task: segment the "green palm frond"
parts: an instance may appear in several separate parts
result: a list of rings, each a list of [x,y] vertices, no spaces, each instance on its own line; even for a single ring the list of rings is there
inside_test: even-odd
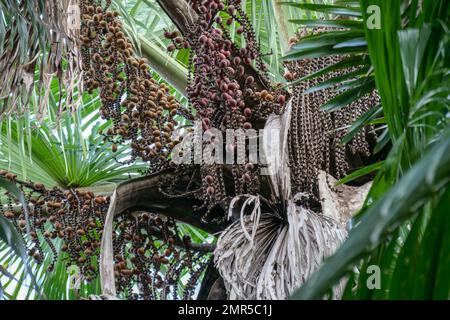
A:
[[[364,168],[340,182],[350,180],[373,170],[379,171],[363,208],[355,220],[355,229],[350,233],[348,241],[341,247],[294,297],[299,298],[319,298],[341,277],[350,274],[344,299],[448,299],[450,295],[448,276],[442,270],[449,269],[448,253],[450,249],[448,239],[448,212],[445,208],[449,201],[449,124],[450,104],[448,97],[450,93],[448,60],[449,30],[442,21],[448,20],[449,6],[446,1],[425,2],[413,1],[405,8],[402,1],[385,1],[363,0],[361,10],[364,21],[368,18],[366,9],[371,5],[377,5],[381,10],[381,29],[365,29],[365,36],[376,86],[382,101],[381,106],[355,123],[353,131],[368,123],[384,124],[386,137],[392,142],[392,148],[386,160],[372,167]],[[368,279],[367,267],[373,265],[381,267],[381,290],[370,290],[365,283]],[[359,273],[348,272],[355,266],[359,268]],[[377,115],[382,111],[383,117],[377,120]]]
[[[101,127],[105,127],[108,124],[102,124],[95,109],[87,110],[79,109],[73,114],[67,114],[62,117],[58,125],[54,126],[47,121],[39,123],[32,121],[31,135],[28,140],[21,137],[20,124],[10,121],[2,124],[0,151],[4,160],[0,162],[0,168],[5,169],[17,174],[23,179],[44,183],[49,187],[58,186],[64,189],[73,188],[88,187],[104,183],[116,183],[127,179],[145,167],[143,165],[125,166],[121,163],[129,157],[126,146],[120,146],[116,153],[111,152],[111,143],[104,143],[102,137],[98,133]]]
[[[0,300],[7,298],[11,298],[18,295],[21,288],[28,288],[28,292],[33,291],[37,297],[41,296],[41,291],[36,280],[35,273],[29,260],[27,255],[26,248],[23,237],[17,233],[16,229],[11,223],[3,214],[3,206],[0,209],[0,294]],[[17,188],[15,184],[1,176],[0,178],[0,190],[2,193],[6,192],[14,196],[24,209],[28,207],[21,191]],[[15,289],[12,296],[7,292],[8,287],[12,281],[16,283]],[[28,282],[24,287],[25,281]],[[26,212],[26,217],[29,215]]]
[[[326,19],[291,19],[291,23],[300,27],[309,29],[316,28],[324,28],[324,32],[309,35],[301,38],[299,43],[293,45],[282,59],[287,61],[330,56],[344,56],[343,61],[333,66],[327,67],[313,75],[309,75],[307,79],[301,78],[290,84],[294,85],[333,71],[352,68],[356,70],[343,76],[328,79],[328,85],[342,84],[340,88],[343,92],[327,104],[323,109],[334,110],[350,104],[375,89],[370,61],[367,57],[368,52],[360,6],[348,1],[343,1],[338,4],[317,4],[282,2],[283,5],[302,10],[312,11],[318,13],[322,12],[331,15]],[[319,90],[325,84],[320,84],[315,90]]]
[[[341,279],[348,279],[343,299],[450,299],[450,218],[447,211],[450,198],[450,93],[449,64],[450,32],[448,26],[450,7],[449,1],[393,0],[293,0],[288,2],[276,0],[242,0],[242,6],[255,30],[272,82],[285,83],[283,62],[337,56],[341,58],[339,62],[289,83],[287,87],[324,76],[327,80],[310,87],[305,93],[309,94],[332,88],[339,93],[321,107],[331,113],[350,104],[376,89],[382,101],[352,124],[342,142],[347,144],[363,128],[372,125],[381,133],[374,151],[386,150],[388,157],[353,172],[337,183],[349,183],[368,174],[377,173],[364,206],[351,223],[355,226],[344,244],[293,297],[302,299],[321,298]],[[146,164],[124,165],[131,155],[128,146],[119,146],[115,153],[111,143],[104,140],[102,134],[112,124],[100,118],[98,92],[91,95],[82,93],[77,29],[69,27],[70,1],[0,0],[0,168],[16,174],[21,180],[41,182],[48,188],[99,188],[105,190],[146,170]],[[60,254],[53,272],[46,272],[52,261],[52,249],[43,243],[44,261],[39,265],[26,255],[24,244],[29,236],[17,234],[0,209],[0,299],[77,299],[101,293],[98,277],[91,282],[81,281],[79,289],[71,286],[73,268],[67,265],[65,254]],[[185,94],[190,53],[188,49],[166,52],[169,42],[163,32],[177,28],[155,0],[112,0],[113,5],[120,13],[125,32],[133,42],[138,55],[148,59],[155,81],[169,83],[170,91],[184,105],[188,104]],[[186,224],[177,224],[180,235],[187,235],[196,243],[215,243],[214,236]],[[367,267],[374,265],[381,268],[381,290],[369,290]],[[368,8],[371,4],[380,7],[381,30],[368,28]],[[19,206],[22,198],[14,184],[0,176],[0,198],[6,190],[14,195]],[[296,36],[299,27],[323,32],[309,32],[291,47],[291,37]],[[243,41],[232,25],[228,31],[238,46]]]
[[[450,199],[449,185],[450,179],[450,131],[450,127],[442,137],[441,141],[431,148],[423,158],[395,185],[377,202],[369,207],[366,211],[358,226],[351,232],[347,241],[338,250],[293,297],[297,299],[307,299],[318,298],[326,294],[330,287],[349,271],[350,266],[358,264],[360,258],[366,256],[369,251],[372,255],[364,265],[374,264],[380,266],[385,274],[391,271],[389,267],[395,259],[393,252],[386,243],[392,243],[403,251],[397,256],[398,267],[391,279],[391,283],[382,282],[383,292],[393,298],[433,298],[433,289],[431,293],[425,289],[416,295],[410,291],[401,289],[407,286],[420,285],[424,287],[433,283],[441,288],[435,288],[440,293],[447,289],[444,295],[436,293],[436,297],[448,299],[450,293],[448,289],[449,281],[437,283],[435,278],[417,277],[418,272],[422,275],[426,274],[422,268],[419,272],[413,264],[420,261],[420,255],[430,255],[431,261],[435,261],[434,269],[447,271],[450,266],[447,254],[450,248],[448,244],[440,241],[449,237],[448,225],[450,221],[445,207]],[[417,217],[406,241],[400,245],[398,241],[398,235],[388,236],[404,223],[415,217],[418,211],[427,206],[430,198],[434,198],[431,218]],[[355,293],[350,288],[346,293],[351,297],[366,298],[370,297],[365,281],[360,281]],[[383,262],[373,258],[379,245],[384,246],[385,258],[390,263],[377,264]],[[424,250],[431,245],[429,238],[439,237],[438,242],[442,244],[437,251],[431,252]],[[419,225],[422,229],[425,225],[430,232],[426,232],[423,238],[417,235]],[[366,270],[361,268],[361,279],[365,276]],[[417,245],[410,246],[411,241],[415,241]],[[349,287],[353,287],[353,282],[349,281]],[[422,244],[425,248],[418,250]],[[435,224],[438,220],[442,224]]]

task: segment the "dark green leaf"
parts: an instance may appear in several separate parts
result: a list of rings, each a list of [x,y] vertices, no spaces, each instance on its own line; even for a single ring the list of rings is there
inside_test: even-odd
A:
[[[350,233],[348,239],[329,260],[291,297],[295,299],[305,299],[320,298],[329,288],[333,284],[348,272],[349,268],[361,258],[365,252],[371,251],[403,222],[416,215],[418,209],[432,196],[438,194],[442,188],[447,188],[450,179],[450,133],[450,127],[445,133],[442,140],[427,151],[423,158],[394,186],[380,200],[368,207],[360,222]]]
[[[384,161],[382,161],[377,163],[364,167],[353,172],[337,182],[336,185],[337,186],[344,184],[346,184],[359,178],[379,170],[383,168],[384,164]]]
[[[372,80],[368,80],[366,83],[356,88],[346,91],[343,93],[332,99],[322,106],[321,109],[326,110],[324,111],[332,112],[344,107],[349,104],[353,102],[358,100],[375,89],[375,82]]]

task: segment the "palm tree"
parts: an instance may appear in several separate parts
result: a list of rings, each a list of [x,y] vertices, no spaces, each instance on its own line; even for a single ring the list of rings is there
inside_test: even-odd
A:
[[[96,39],[106,36],[88,28],[95,14],[108,14],[100,8],[81,7],[81,33],[61,17],[75,10],[71,2],[20,2],[1,0],[0,59],[2,108],[0,169],[5,170],[0,185],[9,191],[0,201],[14,200],[24,210],[21,216],[27,218],[29,181],[41,183],[49,190],[100,194],[112,197],[107,216],[98,220],[104,228],[100,253],[99,276],[73,290],[68,284],[72,279],[66,254],[55,257],[54,250],[41,239],[44,258],[37,264],[25,255],[31,236],[0,215],[0,260],[5,268],[0,269],[0,298],[76,299],[94,294],[135,298],[136,289],[143,297],[160,298],[192,297],[197,286],[199,298],[289,298],[322,298],[333,289],[331,297],[352,299],[425,298],[449,298],[448,221],[445,208],[449,198],[448,119],[448,4],[444,1],[309,1],[281,3],[275,0],[245,1],[218,14],[223,20],[236,19],[221,29],[238,49],[250,43],[255,48],[255,63],[244,66],[242,79],[253,78],[255,92],[276,96],[282,109],[272,102],[275,114],[248,121],[252,128],[281,129],[281,151],[274,176],[259,177],[258,192],[239,180],[254,179],[249,166],[233,166],[172,168],[135,146],[140,141],[153,138],[139,131],[139,139],[125,133],[115,134],[133,114],[128,104],[114,110],[106,99],[107,83],[94,84],[92,74],[85,75],[87,87],[81,87],[82,63],[102,61],[93,55],[101,50]],[[168,120],[160,114],[157,121],[158,131],[172,122],[183,131],[196,119],[205,117],[200,97],[191,88],[211,75],[194,67],[192,52],[201,56],[200,35],[209,33],[196,1],[135,0],[112,2],[120,17],[122,30],[111,33],[133,46],[133,58],[144,58],[151,68],[135,74],[142,79],[151,79],[177,101],[178,114]],[[131,241],[120,258],[112,255],[128,232],[159,249],[143,249],[153,260],[144,265],[153,277],[145,278],[120,264],[134,265],[139,256]],[[139,226],[147,219],[160,219],[170,233],[141,233]],[[381,268],[381,290],[369,290],[369,265]],[[369,29],[373,4],[379,8],[381,29]],[[246,105],[260,113],[261,101],[248,99]],[[227,196],[216,195],[218,176]],[[218,101],[216,111],[226,110],[226,101]],[[246,56],[230,48],[231,58]],[[189,267],[181,266],[182,256],[189,258]],[[119,102],[134,96],[129,87],[126,95]],[[128,72],[122,82],[134,83]],[[266,153],[274,152],[273,146],[265,144]],[[106,23],[116,23],[111,12]],[[56,247],[64,246],[64,241],[55,241]],[[168,262],[161,262],[166,249]],[[54,272],[45,272],[55,262]],[[248,177],[236,172],[246,169]],[[134,62],[121,59],[119,65]]]

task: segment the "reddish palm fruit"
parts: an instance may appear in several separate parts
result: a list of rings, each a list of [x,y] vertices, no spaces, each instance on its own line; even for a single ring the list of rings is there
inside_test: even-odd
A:
[[[228,85],[224,82],[223,81],[220,87],[221,91],[223,92],[227,92],[228,90]]]
[[[165,33],[164,31],[164,36],[169,39],[173,39],[177,37],[178,36],[178,32],[174,31],[175,32],[170,32],[166,31]]]
[[[5,177],[7,177],[5,178],[13,182],[16,180],[17,176],[17,175],[11,173],[7,173]]]
[[[242,179],[246,182],[251,182],[251,178],[250,174],[246,173],[242,176]]]
[[[214,180],[212,176],[210,175],[206,176],[205,179],[206,183],[211,184],[215,181]]]
[[[128,269],[123,269],[120,271],[122,275],[128,277],[132,275],[132,271]]]
[[[205,35],[201,35],[199,38],[200,43],[202,44],[206,44],[207,40],[208,42],[208,37]]]
[[[207,189],[207,194],[211,196],[214,195],[215,192],[215,188],[211,186],[210,185]]]
[[[203,118],[202,123],[202,129],[205,131],[209,130],[209,126],[210,122],[208,118]]]
[[[228,90],[232,90],[231,91],[235,90],[239,88],[239,85],[235,83],[233,83],[233,82],[228,85]]]
[[[172,52],[176,50],[176,46],[174,44],[170,44],[167,48],[168,53],[169,52]]]
[[[241,64],[238,68],[238,76],[241,77],[243,76],[245,72],[245,69]]]
[[[234,99],[232,98],[227,101],[230,106],[232,107],[236,107],[237,105],[237,101]]]

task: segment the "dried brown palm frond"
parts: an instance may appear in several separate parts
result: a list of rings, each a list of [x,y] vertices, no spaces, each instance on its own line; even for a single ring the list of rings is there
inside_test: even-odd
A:
[[[233,224],[224,231],[219,239],[215,253],[215,262],[227,289],[229,299],[285,299],[304,283],[319,266],[325,258],[331,255],[343,241],[346,236],[346,231],[338,222],[324,215],[315,213],[311,210],[298,206],[294,202],[290,201],[286,212],[287,220],[275,213],[267,213],[245,216]],[[260,210],[258,197],[249,196],[249,199],[255,203],[254,211]],[[342,287],[336,286],[333,296],[339,296]]]
[[[0,115],[7,114],[22,114],[28,110],[33,90],[37,90],[37,100],[34,111],[38,118],[43,115],[48,104],[51,84],[53,79],[58,79],[60,95],[65,99],[60,99],[60,110],[63,108],[61,102],[66,102],[64,108],[75,108],[78,103],[75,94],[81,87],[81,61],[79,57],[79,18],[78,0],[0,0],[0,7],[3,15],[0,21]]]

